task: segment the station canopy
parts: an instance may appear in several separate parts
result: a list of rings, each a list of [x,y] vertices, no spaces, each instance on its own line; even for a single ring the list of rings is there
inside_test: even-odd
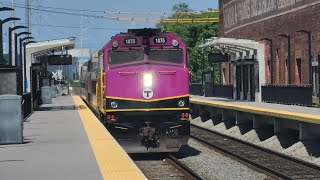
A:
[[[257,59],[257,56],[262,53],[257,52],[261,50],[265,51],[261,48],[264,48],[264,45],[259,42],[254,40],[241,39],[229,38],[214,37],[206,39],[204,44],[200,45],[201,48],[205,48],[208,47],[222,51],[228,53],[228,52],[236,54],[236,59],[250,59],[254,58]]]
[[[27,58],[32,57],[32,63],[37,63],[35,62],[37,58],[38,57],[48,55],[53,53],[51,52],[61,52],[67,50],[74,49],[75,45],[75,38],[73,37],[69,38],[43,41],[27,45],[26,48],[27,55],[31,55],[32,56],[27,56]]]

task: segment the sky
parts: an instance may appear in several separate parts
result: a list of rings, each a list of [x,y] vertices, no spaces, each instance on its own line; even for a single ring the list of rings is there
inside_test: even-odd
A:
[[[140,0],[55,0],[30,0],[32,11],[31,19],[32,29],[31,28],[32,35],[38,41],[72,37],[76,37],[76,48],[81,48],[81,38],[82,40],[82,48],[90,48],[92,52],[103,47],[110,39],[114,35],[120,32],[124,32],[128,29],[136,28],[155,27],[155,23],[135,22],[125,22],[100,18],[102,16],[146,18],[160,18],[164,15],[134,15],[105,14],[104,11],[121,12],[171,12],[173,5],[182,2],[187,3],[192,10],[197,11],[206,10],[209,8],[218,9],[218,0]],[[16,21],[17,25],[25,25],[25,10],[23,7],[25,4],[25,0],[15,0],[15,16],[21,18],[21,21]],[[7,28],[12,25],[10,23],[6,23],[3,27],[4,41],[7,42],[8,37]],[[10,16],[11,12],[0,12],[0,18],[4,19]],[[0,0],[1,7],[10,5],[11,0]],[[82,29],[82,39],[81,36],[81,19],[83,24]],[[5,52],[8,47],[6,42],[4,50]],[[47,12],[49,11],[56,11],[60,13]],[[60,14],[62,13],[68,13],[73,15]]]

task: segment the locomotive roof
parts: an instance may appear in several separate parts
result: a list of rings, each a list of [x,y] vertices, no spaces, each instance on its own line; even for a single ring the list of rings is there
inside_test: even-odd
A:
[[[162,33],[161,29],[157,28],[158,29],[147,28],[143,28],[145,29],[128,29],[128,33],[133,34],[135,34],[137,36],[151,36],[156,35]]]

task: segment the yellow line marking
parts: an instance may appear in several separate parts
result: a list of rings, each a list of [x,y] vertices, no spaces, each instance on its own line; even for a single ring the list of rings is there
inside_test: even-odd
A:
[[[251,113],[255,114],[268,116],[280,118],[284,119],[288,119],[298,121],[317,124],[320,124],[320,116],[316,115],[300,113],[293,112],[281,110],[275,110],[271,109],[254,107],[250,106],[232,104],[214,101],[204,100],[197,99],[193,97],[194,98],[190,98],[190,102],[196,104],[203,105],[207,105],[219,108],[221,108],[239,111]]]
[[[147,178],[144,175],[139,169],[133,162],[127,154],[120,146],[112,136],[89,109],[89,108],[78,110],[82,122],[85,129],[92,148],[101,173],[104,179],[109,180],[109,179],[116,180],[143,180]],[[76,105],[82,105],[86,106],[79,96],[73,96],[73,99]]]
[[[160,101],[174,99],[186,97],[189,97],[189,94],[185,94],[187,95],[175,96],[164,98],[162,98],[150,100],[145,100],[130,98],[115,97],[111,96],[106,96],[106,98],[120,100],[136,101],[141,102],[151,102]]]
[[[136,111],[169,111],[184,110],[189,110],[189,108],[150,108],[148,109],[118,109],[110,110],[106,110],[106,112],[120,112],[131,111],[129,112]]]

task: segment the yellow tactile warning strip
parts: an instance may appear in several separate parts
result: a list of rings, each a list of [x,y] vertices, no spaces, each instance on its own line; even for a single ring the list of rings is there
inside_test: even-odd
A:
[[[89,108],[78,110],[80,116],[88,137],[96,159],[102,175],[105,180],[143,180],[147,178],[144,175],[140,170],[129,157],[127,154],[115,140],[112,136],[105,128],[96,117],[90,110]],[[82,105],[86,106],[85,104],[79,96],[73,96],[73,99],[76,105]]]
[[[212,106],[218,108],[234,110],[238,111],[251,113],[261,115],[269,116],[273,117],[286,119],[304,122],[316,124],[320,124],[320,116],[318,115],[306,114],[287,111],[281,110],[275,110],[271,109],[254,107],[250,106],[240,105],[227,103],[208,100],[202,100],[194,98],[190,98],[190,102],[195,104]]]

